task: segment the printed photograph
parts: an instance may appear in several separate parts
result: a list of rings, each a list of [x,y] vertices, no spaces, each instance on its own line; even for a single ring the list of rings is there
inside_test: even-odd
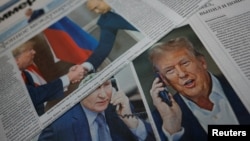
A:
[[[185,25],[175,29],[138,57],[133,61],[139,81],[149,105],[156,126],[161,140],[165,140],[175,137],[179,140],[184,141],[197,140],[207,140],[208,125],[240,125],[249,124],[249,113],[245,106],[220,70],[190,26],[189,25]]]
[[[41,1],[29,0],[21,0],[23,1],[17,0],[1,0],[0,5],[0,21],[1,25],[0,30],[0,42],[3,42],[21,30],[26,27],[32,22],[37,19],[45,15],[45,14],[57,9],[62,4],[67,1],[65,0],[45,0]]]
[[[37,134],[36,140],[41,141],[47,140],[60,141],[66,141],[71,140],[77,138],[77,140],[105,140],[109,141],[112,140],[117,141],[121,140],[128,141],[136,141],[140,140],[149,141],[156,141],[155,135],[149,119],[148,110],[146,109],[147,105],[143,101],[144,96],[140,93],[135,80],[131,66],[129,64],[113,76],[105,81],[98,87],[92,92],[75,105],[44,129],[42,131],[38,136]],[[87,83],[91,80],[91,78],[99,73],[91,73],[81,81],[80,85]]]
[[[139,32],[127,21],[117,13],[113,12],[111,7],[108,4],[101,0],[89,0],[79,7],[32,38],[14,49],[12,52],[19,69],[23,73],[23,78],[39,116],[40,116],[72,92],[78,87],[81,80],[91,73],[96,72],[101,70],[110,64],[117,58],[138,42],[143,38]]]

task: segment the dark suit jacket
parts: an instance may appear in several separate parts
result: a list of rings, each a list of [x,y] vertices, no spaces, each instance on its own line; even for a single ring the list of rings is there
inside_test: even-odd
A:
[[[89,127],[86,115],[80,104],[77,104],[69,110],[64,114],[56,120],[49,126],[43,130],[39,137],[39,141],[91,141],[91,136]],[[109,107],[105,110],[106,120],[110,130],[111,136],[113,141],[136,141],[137,139],[129,129],[124,123],[117,115],[113,106],[109,105]],[[150,132],[146,140],[149,141],[154,140],[151,135],[151,129],[147,130]]]
[[[185,129],[185,132],[180,141],[207,141],[207,134],[200,124],[196,117],[194,116],[192,112],[187,106],[183,100],[178,93],[174,95],[174,98],[179,105],[182,111],[182,127],[186,128]],[[240,124],[250,124],[250,115],[249,113],[239,98],[230,85],[225,78],[219,77],[221,78],[218,78],[222,86],[224,92]],[[162,120],[158,111],[155,111],[151,114],[153,114],[154,120],[155,122],[162,141],[168,140],[166,138],[162,131]]]
[[[30,96],[36,110],[39,116],[43,114],[44,112],[44,102],[61,98],[64,96],[63,87],[63,85],[61,79],[57,79],[51,82],[49,82],[46,84],[40,86],[36,86],[34,82],[34,81],[29,73],[25,71],[23,71],[23,72],[26,77],[26,86],[28,90]]]
[[[95,69],[99,67],[100,65],[109,54],[111,51],[117,34],[118,30],[138,30],[135,28],[122,17],[119,15],[115,13],[111,12],[107,12],[107,13],[101,15],[97,23],[99,25],[100,29],[100,36],[99,43],[97,47],[87,61],[88,62],[89,62],[93,65]]]

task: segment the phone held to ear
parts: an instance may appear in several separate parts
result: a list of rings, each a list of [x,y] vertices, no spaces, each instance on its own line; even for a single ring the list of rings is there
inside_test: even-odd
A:
[[[162,81],[164,89],[165,90],[163,90],[159,92],[159,96],[162,100],[163,101],[169,106],[172,106],[172,101],[171,101],[169,96],[169,92],[165,84],[161,78],[158,72],[156,73],[156,77],[158,77],[161,83]]]
[[[116,79],[114,78],[109,79],[111,80],[111,84],[113,88],[113,90],[112,94],[116,94],[117,92],[118,91],[119,91]],[[121,108],[121,104],[117,104],[119,105],[115,106],[115,108],[117,111]]]
[[[118,115],[122,118],[129,118],[133,117],[138,118],[146,119],[148,116],[146,111],[141,111],[143,112],[135,112],[137,113],[133,112],[134,113],[130,114]],[[117,82],[115,78],[113,78],[112,77],[111,82],[113,89],[113,94],[115,94],[118,90],[119,92],[119,88]],[[120,108],[123,106],[121,104],[117,104],[119,105],[115,106],[115,110],[117,111],[121,109]]]

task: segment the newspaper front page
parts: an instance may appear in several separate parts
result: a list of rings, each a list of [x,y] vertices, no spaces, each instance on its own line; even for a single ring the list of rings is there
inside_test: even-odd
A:
[[[36,51],[36,61],[37,65],[44,75],[47,81],[57,78],[66,73],[73,64],[62,60],[51,47],[52,45],[46,33],[47,29],[62,19],[68,18],[79,25],[85,31],[98,40],[99,29],[97,23],[99,16],[88,11],[83,0],[75,1],[69,1],[65,0],[59,3],[58,0],[49,0],[41,2],[35,1],[24,0],[18,2],[1,12],[1,14],[16,6],[21,5],[24,7],[18,14],[23,14],[24,10],[30,7],[35,9],[44,8],[47,13],[30,23],[20,24],[24,19],[27,23],[25,16],[20,20],[1,21],[1,46],[0,46],[2,66],[7,66],[1,69],[1,120],[0,124],[1,136],[1,140],[29,140],[34,137],[39,135],[42,130],[52,123],[102,84],[113,76],[119,77],[124,76],[128,76],[128,72],[133,74],[133,91],[136,84],[136,93],[138,93],[143,107],[141,111],[147,114],[147,118],[142,118],[150,123],[154,131],[155,140],[161,140],[159,136],[150,112],[153,108],[153,104],[149,92],[154,76],[153,72],[146,72],[152,69],[144,66],[148,61],[144,61],[147,49],[160,40],[167,40],[176,36],[174,32],[179,31],[178,36],[182,33],[192,34],[190,38],[193,38],[198,44],[202,43],[205,47],[200,50],[207,50],[207,57],[211,65],[208,65],[212,73],[219,74],[224,74],[238,95],[249,111],[250,107],[250,98],[247,93],[249,85],[249,61],[248,57],[249,42],[247,37],[249,29],[247,25],[249,8],[246,6],[250,3],[246,0],[230,0],[212,1],[200,10],[199,10],[208,0],[198,1],[193,0],[188,1],[176,0],[178,1],[160,0],[156,1],[144,0],[135,1],[129,0],[125,1],[119,0],[105,0],[112,6],[112,11],[119,14],[131,23],[138,31],[129,31],[119,32],[117,36],[118,42],[96,75],[90,81],[81,85],[77,84],[70,86],[68,91],[63,99],[47,103],[46,111],[43,115],[38,116],[30,98],[15,61],[12,55],[12,50],[26,41],[33,38],[42,45],[47,47]],[[128,80],[122,77],[118,81],[120,87],[125,87]],[[130,100],[138,100],[138,94],[135,96],[131,96]],[[84,21],[79,20],[81,15]],[[119,88],[129,91],[128,88]],[[168,33],[173,33],[173,35],[168,36]],[[75,55],[68,55],[73,58]]]
[[[66,0],[46,0],[42,1],[34,0],[22,0],[18,1],[14,0],[10,0],[8,1],[4,1],[2,7],[0,21],[1,26],[0,31],[1,32],[0,43],[1,50],[7,48],[18,45],[22,42],[26,41],[27,39],[32,37],[41,31],[46,27],[50,25],[71,11],[85,1],[81,0],[76,0],[72,1]],[[39,13],[36,20],[30,22],[27,14],[29,10]]]
[[[182,117],[190,117],[187,121],[191,123],[190,128],[186,125],[182,140],[198,139],[199,140],[215,140],[217,135],[211,132],[211,129],[213,129],[225,132],[230,130],[235,131],[240,130],[245,132],[245,133],[249,131],[249,122],[247,122],[249,118],[249,91],[248,66],[249,47],[248,36],[249,28],[248,24],[249,20],[248,16],[249,8],[246,8],[250,1],[238,0],[226,0],[218,1],[214,0],[206,4],[206,5],[180,25],[167,34],[157,42],[161,43],[170,41],[177,38],[184,37],[192,43],[195,49],[205,56],[207,71],[219,79],[226,78],[227,81],[223,81],[220,85],[221,87],[225,87],[224,92],[230,102],[230,108],[234,109],[235,114],[231,115],[219,115],[226,118],[221,122],[217,122],[217,117],[204,112],[206,116],[198,112],[194,105],[189,103],[192,111],[188,112],[184,105],[179,100],[178,103],[185,111],[182,112]],[[149,49],[146,50],[132,61],[140,92],[144,94],[150,110],[154,111],[158,110],[153,101],[151,95],[152,88],[155,82],[155,75],[156,71],[153,65],[149,60]],[[160,114],[154,114],[154,121],[161,140],[165,140],[167,138],[165,137],[172,138],[164,132],[161,119],[159,118]],[[199,120],[201,128],[197,126],[189,119],[193,116]],[[170,93],[174,95],[179,92],[172,87],[168,86]],[[171,60],[175,63],[172,63],[165,61],[169,68],[178,61]],[[233,118],[237,115],[237,121],[229,121],[227,124],[227,119]],[[163,55],[158,52],[160,60],[163,61]],[[186,137],[187,130],[194,130],[194,132],[189,132]],[[167,82],[169,83],[176,83],[172,79]],[[242,140],[248,139],[244,134]],[[229,83],[229,87],[222,86]],[[238,105],[242,105],[244,106],[238,109]],[[241,135],[237,134],[237,135],[241,140]],[[240,120],[245,118],[244,123]],[[226,135],[221,134],[219,138]],[[234,93],[234,97],[229,93]],[[168,58],[176,57],[174,55]],[[166,66],[166,72],[169,70]],[[179,66],[183,63],[179,62]],[[201,137],[204,133],[205,137]],[[234,135],[227,135],[230,137]],[[183,82],[180,79],[179,82]],[[225,109],[226,112],[229,109]]]
[[[0,41],[0,52],[2,68],[1,71],[1,115],[0,113],[1,121],[1,140],[7,140],[14,141],[27,140],[33,138],[37,134],[44,128],[41,123],[41,120],[37,114],[29,95],[22,77],[22,73],[17,66],[14,58],[13,57],[12,50],[23,42],[34,36],[36,34],[43,30],[43,29],[57,20],[65,14],[77,7],[77,4],[85,2],[83,1],[67,1],[47,0],[43,1],[29,0],[11,0],[7,1],[1,1],[0,13],[1,17],[0,24]],[[42,16],[31,22],[29,21],[25,14],[30,9],[35,11],[39,9],[44,9]]]
[[[249,23],[249,8],[246,6],[249,5],[249,1],[245,0],[224,0],[222,1],[213,1],[203,9],[197,12],[193,17],[189,19],[191,25],[197,33],[200,38],[205,45],[207,49],[225,75],[231,83],[237,93],[250,112],[250,97],[248,93],[250,84],[249,75],[249,30],[250,32]]]

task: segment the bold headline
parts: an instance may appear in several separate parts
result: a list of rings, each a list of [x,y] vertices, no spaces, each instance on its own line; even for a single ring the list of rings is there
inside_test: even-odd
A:
[[[0,23],[9,18],[13,15],[17,13],[21,10],[24,9],[29,6],[32,6],[33,4],[36,0],[28,0],[26,1],[21,3],[13,8],[13,9],[6,12],[2,15],[0,17]]]
[[[221,5],[219,6],[213,7],[204,11],[198,13],[201,15],[201,16],[212,12],[217,11],[221,9],[226,8],[235,4],[237,4],[243,1],[246,1],[244,0],[235,0]]]

